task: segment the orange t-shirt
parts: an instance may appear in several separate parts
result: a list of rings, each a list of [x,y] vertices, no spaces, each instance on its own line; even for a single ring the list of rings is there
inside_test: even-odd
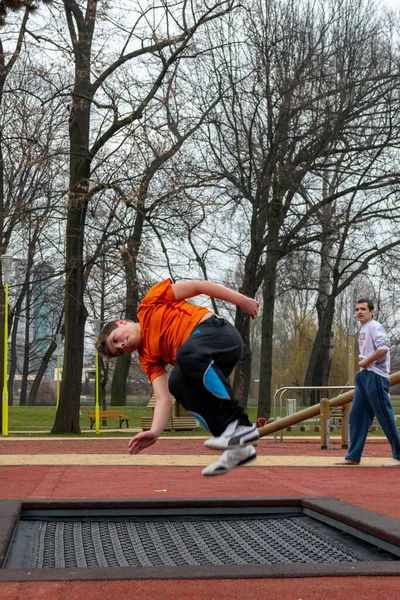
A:
[[[137,316],[141,329],[141,344],[138,353],[141,366],[146,375],[151,382],[156,378],[166,372],[165,365],[169,364],[174,365],[176,361],[176,354],[179,347],[186,341],[194,327],[209,310],[207,308],[191,304],[184,300],[176,301],[171,285],[172,281],[168,278],[152,287],[144,298],[139,307]]]

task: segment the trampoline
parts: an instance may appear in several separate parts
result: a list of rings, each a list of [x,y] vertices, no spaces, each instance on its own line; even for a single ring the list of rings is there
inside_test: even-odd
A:
[[[329,497],[305,498],[285,498],[179,499],[145,500],[116,500],[0,501],[0,581],[111,579],[170,579],[276,577],[359,575],[400,575],[400,522]]]

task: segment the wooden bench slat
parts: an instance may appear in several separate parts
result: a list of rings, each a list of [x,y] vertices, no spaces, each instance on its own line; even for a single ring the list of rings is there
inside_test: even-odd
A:
[[[129,428],[129,418],[125,415],[123,410],[99,410],[99,418],[103,420],[112,419],[119,419],[119,427],[122,428],[123,423],[126,422],[126,428]],[[90,428],[92,429],[96,419],[96,410],[89,410],[88,415],[90,419]]]
[[[143,431],[151,429],[153,418],[151,417],[142,417],[141,422]],[[168,431],[172,430],[172,420],[170,416],[164,428],[164,430]]]
[[[117,417],[121,416],[125,416],[123,410],[99,410],[99,412],[100,416],[104,415],[105,416],[113,417],[113,416]],[[95,416],[96,412],[95,410],[89,410],[88,413],[89,416]]]
[[[196,429],[197,425],[195,418],[186,410],[181,405],[177,403],[175,398],[172,395],[172,422],[170,421],[170,417],[165,428],[167,430],[191,430]],[[142,417],[142,429],[147,430],[151,428],[152,421],[152,417]],[[148,402],[147,407],[154,410],[157,401],[155,395],[153,394]]]
[[[197,425],[196,419],[194,417],[188,416],[190,417],[173,417],[172,424],[173,422],[173,429],[176,430],[192,430],[196,429]]]
[[[157,401],[155,396],[153,395],[152,395],[147,405],[147,408],[153,408],[154,410]],[[173,396],[172,398],[172,405],[174,406],[176,402],[175,398]]]

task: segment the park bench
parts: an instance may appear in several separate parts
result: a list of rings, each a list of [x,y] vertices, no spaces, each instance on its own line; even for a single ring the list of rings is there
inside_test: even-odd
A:
[[[196,429],[197,424],[196,419],[173,399],[173,408],[166,425],[163,431],[188,431]],[[148,430],[151,428],[153,417],[142,417],[141,422],[143,431]],[[149,400],[148,407],[154,409],[156,402],[154,394]]]
[[[125,415],[123,410],[99,410],[99,417],[102,421],[106,421],[106,425],[108,420],[119,420],[119,428],[122,428],[123,423],[126,422],[126,428],[130,427],[129,426],[128,417]],[[92,429],[96,419],[96,414],[95,410],[89,410],[88,415],[90,419],[90,428]]]

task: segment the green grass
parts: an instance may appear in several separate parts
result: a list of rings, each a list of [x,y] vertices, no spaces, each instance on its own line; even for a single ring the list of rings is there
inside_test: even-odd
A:
[[[56,407],[36,407],[31,406],[27,407],[9,407],[9,431],[28,431],[33,432],[36,430],[51,430],[56,416]],[[121,407],[129,420],[129,427],[141,427],[141,418],[145,416],[151,416],[153,410],[146,407]],[[81,407],[80,425],[82,429],[90,429],[90,420],[87,412],[95,407]],[[113,428],[118,427],[118,420],[113,420],[108,422],[109,428]],[[120,407],[111,407],[117,409]]]
[[[15,436],[22,435],[49,435],[54,423],[56,412],[56,407],[31,406],[27,407],[13,406],[9,408],[9,435]],[[126,406],[124,407],[110,407],[113,408],[122,408],[129,419],[129,428],[141,428],[141,421],[142,417],[152,417],[152,409],[141,406]],[[123,428],[115,432],[110,430],[118,427],[118,420],[109,420],[106,427],[100,423],[100,434],[96,434],[95,429],[91,431],[83,431],[81,435],[83,437],[114,436],[112,437],[131,436],[132,433]],[[80,412],[80,426],[82,430],[90,430],[90,420],[88,416],[88,411],[94,408],[90,406],[82,406]],[[195,435],[202,436],[206,434],[205,430],[199,426],[196,430],[184,432],[166,432],[162,435],[169,436],[178,436],[186,437]],[[251,420],[255,421],[257,417],[257,408],[249,408],[248,413]],[[69,434],[64,434],[68,437]]]
[[[11,406],[9,410],[9,435],[14,436],[27,435],[31,436],[40,435],[49,435],[54,423],[56,412],[56,407],[31,406],[27,407]],[[124,407],[110,407],[114,408],[122,408],[129,419],[129,428],[141,428],[141,417],[152,417],[152,410],[144,406],[126,406]],[[95,430],[82,432],[81,437],[122,437],[131,436],[132,433],[123,428],[115,432],[110,430],[118,428],[118,421],[108,421],[107,427],[100,424],[100,434],[96,434]],[[305,431],[301,431],[300,425],[291,427],[291,431],[284,431],[284,436],[314,436],[318,437],[320,433],[315,431],[313,427],[306,425]],[[184,437],[195,436],[202,436],[206,434],[205,430],[199,426],[196,430],[184,432],[165,432],[162,436],[180,436]],[[80,426],[82,430],[90,430],[90,421],[88,415],[88,410],[93,409],[93,406],[81,406]],[[249,407],[247,411],[251,421],[255,422],[257,418],[257,407]],[[400,398],[391,399],[396,414],[400,414]],[[379,429],[375,432],[370,432],[370,436],[381,436],[383,430]],[[340,428],[335,428],[330,435],[340,435]],[[66,437],[74,437],[69,434],[65,434]],[[285,415],[285,407],[282,414]]]

